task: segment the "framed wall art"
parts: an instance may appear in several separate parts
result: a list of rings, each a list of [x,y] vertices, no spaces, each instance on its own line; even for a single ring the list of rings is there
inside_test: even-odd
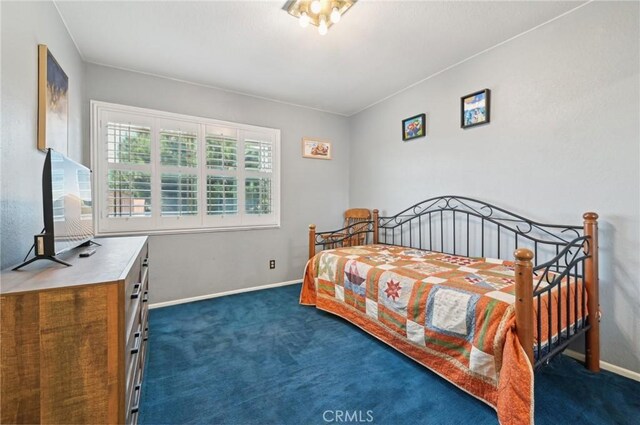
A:
[[[332,159],[331,143],[327,141],[313,138],[302,138],[302,156],[305,158],[321,159],[325,159],[329,160]]]
[[[54,57],[45,45],[38,45],[38,115],[37,148],[41,150],[51,148],[65,155],[67,155],[69,107],[69,82],[68,77]]]
[[[426,114],[423,113],[406,119],[402,121],[402,137],[403,141],[411,140],[417,138],[424,137],[426,134],[425,126],[426,124]]]
[[[461,97],[461,128],[465,129],[471,127],[488,123],[490,122],[490,89],[486,89]]]

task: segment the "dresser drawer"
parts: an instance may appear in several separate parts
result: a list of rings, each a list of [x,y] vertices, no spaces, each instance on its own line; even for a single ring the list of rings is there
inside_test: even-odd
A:
[[[126,405],[126,424],[130,424],[135,425],[137,421],[141,399],[142,383],[142,373],[140,369],[136,367],[135,380],[134,385],[131,390],[128,394],[128,399]]]
[[[142,385],[145,369],[145,362],[148,345],[148,340],[143,337],[142,343],[138,357],[137,367],[135,373],[135,383],[132,387],[131,392],[131,404],[127,411],[129,412],[130,418],[126,423],[134,425],[137,423],[138,413],[142,392]]]
[[[143,340],[139,358],[139,362],[138,367],[140,371],[140,381],[142,381],[144,375],[145,367],[145,363],[148,350],[148,340],[144,339]]]
[[[141,303],[140,312],[140,321],[142,325],[143,331],[147,327],[148,323],[149,301],[148,303],[149,297],[149,285],[148,280],[143,288]]]
[[[148,267],[143,267],[141,280],[131,285],[129,291],[125,290],[125,329],[126,335],[130,334],[135,326],[135,323],[140,321],[141,309],[141,305],[148,305],[148,289],[149,271]]]
[[[143,347],[146,346],[145,342],[148,338],[148,281],[144,287],[143,296],[139,301],[135,310],[132,310],[133,316],[133,322],[126,347],[125,357],[126,373],[126,378],[127,388],[132,385],[133,376],[137,367],[139,366],[139,359],[142,355]]]
[[[143,345],[144,329],[140,323],[137,323],[133,333],[131,335],[126,347],[125,358],[125,386],[127,393],[132,390],[132,389],[135,384],[135,377],[137,366],[138,368],[140,353]]]
[[[134,301],[142,297],[143,288],[149,277],[148,274],[149,270],[148,247],[146,243],[134,262],[125,280],[125,317],[129,317],[129,311]]]

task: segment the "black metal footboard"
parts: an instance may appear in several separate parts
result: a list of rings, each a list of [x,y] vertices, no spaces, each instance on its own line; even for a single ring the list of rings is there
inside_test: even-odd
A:
[[[592,258],[591,251],[590,236],[576,238],[568,245],[554,258],[546,263],[533,268],[534,280],[533,296],[535,309],[537,313],[534,317],[535,340],[534,351],[535,368],[537,369],[563,350],[580,335],[589,330],[591,326],[588,321],[587,302],[587,288],[584,281],[585,276],[586,260]],[[552,304],[547,300],[553,300]]]

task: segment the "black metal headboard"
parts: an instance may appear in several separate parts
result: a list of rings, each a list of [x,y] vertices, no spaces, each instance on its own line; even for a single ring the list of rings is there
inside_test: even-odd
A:
[[[514,250],[520,248],[529,248],[534,252],[535,264],[556,256],[567,246],[582,246],[583,225],[566,225],[544,224],[529,219],[488,203],[462,196],[439,196],[418,203],[393,216],[378,218],[379,244],[398,245],[471,257],[489,257],[512,259]]]

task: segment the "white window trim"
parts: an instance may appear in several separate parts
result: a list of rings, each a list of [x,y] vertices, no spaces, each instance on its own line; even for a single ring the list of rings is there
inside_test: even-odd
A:
[[[281,216],[280,195],[281,190],[280,169],[281,162],[280,147],[280,130],[272,128],[185,115],[162,111],[91,100],[90,104],[91,112],[91,162],[93,174],[92,185],[93,194],[95,235],[172,234],[250,230],[279,228]],[[128,228],[110,229],[108,224],[112,219],[104,218],[104,210],[106,177],[105,153],[100,151],[105,140],[101,136],[102,126],[101,115],[109,112],[113,113],[132,114],[144,116],[151,120],[160,120],[164,119],[184,121],[199,126],[198,136],[200,165],[204,157],[206,127],[234,128],[238,134],[238,156],[243,145],[243,134],[259,133],[263,135],[268,134],[273,141],[273,170],[269,175],[272,180],[272,212],[265,221],[258,217],[248,217],[244,220],[228,219],[229,225],[222,224],[224,218],[206,215],[206,202],[203,198],[206,191],[206,182],[207,168],[202,166],[197,168],[200,196],[198,220],[194,220],[190,217],[181,219],[186,225],[177,224],[169,226],[161,225],[169,219],[156,214],[151,218],[124,218],[132,223]],[[146,220],[146,228],[140,229],[135,226],[134,220]],[[152,151],[159,146],[156,135],[152,134]],[[238,196],[244,198],[244,187],[240,190],[240,181],[238,181]],[[153,208],[160,209],[160,199],[156,196]],[[151,165],[154,172],[157,165],[153,160]],[[239,202],[238,207],[240,212],[244,205]],[[250,171],[245,174],[250,176],[255,174]],[[224,171],[220,174],[228,174]],[[243,213],[243,217],[249,216]]]

